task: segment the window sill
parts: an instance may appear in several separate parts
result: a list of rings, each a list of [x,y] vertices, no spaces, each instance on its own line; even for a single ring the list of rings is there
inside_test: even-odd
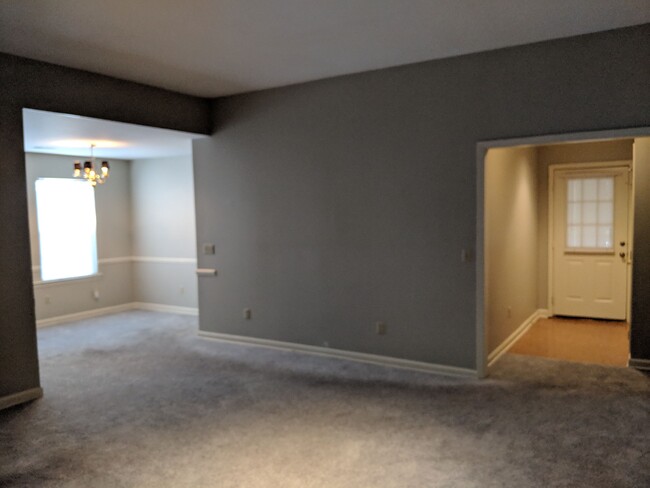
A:
[[[99,279],[103,276],[103,273],[95,273],[95,274],[79,277],[68,278],[52,280],[42,281],[34,281],[34,287],[42,288],[52,286],[67,284],[75,284],[84,282],[89,281],[95,281]]]
[[[564,254],[573,255],[587,254],[594,255],[615,255],[615,250],[611,248],[610,249],[604,248],[600,249],[596,248],[569,248],[564,250]]]

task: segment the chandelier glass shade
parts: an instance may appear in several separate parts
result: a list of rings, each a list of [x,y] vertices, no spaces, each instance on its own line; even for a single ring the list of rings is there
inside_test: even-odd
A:
[[[82,169],[82,164],[78,160],[74,162],[74,169],[73,176],[77,178],[83,177],[85,179],[94,187],[98,184],[102,184],[109,178],[110,168],[108,161],[102,161],[100,169],[96,170],[94,154],[94,149],[95,145],[91,144],[90,148],[91,158],[89,161],[85,161]]]

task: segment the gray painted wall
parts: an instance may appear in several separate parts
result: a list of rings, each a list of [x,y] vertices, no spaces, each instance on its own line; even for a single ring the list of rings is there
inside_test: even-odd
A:
[[[209,105],[204,100],[142,85],[26,59],[0,54],[0,196],[0,334],[0,398],[40,386],[36,346],[35,321],[29,239],[25,167],[23,147],[22,108],[33,108],[206,134],[210,132]]]
[[[476,240],[476,143],[486,140],[650,125],[650,25],[637,27],[337,78],[216,100],[214,104],[216,135],[194,144],[195,178],[198,242],[216,242],[216,256],[199,256],[199,266],[219,268],[220,276],[199,281],[200,327],[205,330],[331,347],[472,368],[476,367],[476,265],[460,261],[461,248],[473,248]],[[377,319],[388,323],[388,335],[378,337],[373,330]],[[646,327],[650,320],[648,307],[634,316]],[[243,307],[253,309],[253,320],[242,320]],[[634,301],[643,302],[642,287],[636,287]]]
[[[537,151],[534,147],[490,148],[485,159],[485,258],[486,294],[485,307],[488,353],[492,353],[501,344],[538,309],[537,301],[538,211]]]
[[[482,140],[650,125],[650,24],[638,27],[442,60],[217,100],[213,105],[213,121],[207,101],[108,77],[0,54],[0,267],[0,397],[39,386],[31,273],[21,109],[26,107],[208,134],[213,124],[221,131],[210,140],[196,143],[195,169],[198,242],[216,241],[218,255],[201,257],[200,265],[216,265],[229,273],[212,280],[202,280],[199,295],[203,328],[319,344],[327,336],[334,346],[438,362],[474,367],[476,278],[474,265],[459,263],[459,248],[474,246],[476,234],[476,142]],[[633,355],[650,359],[650,310],[647,285],[650,272],[650,216],[638,212],[635,245]],[[381,339],[368,331],[368,320],[387,319],[390,333]],[[253,321],[241,323],[241,305],[254,307]],[[277,303],[269,285],[284,290]],[[646,194],[650,174],[639,183]]]
[[[75,157],[44,154],[25,153],[30,237],[31,259],[33,269],[35,308],[37,320],[132,302],[131,277],[131,263],[128,261],[106,264],[101,261],[107,258],[128,258],[131,254],[131,196],[129,162],[110,159],[111,169],[110,181],[106,184],[95,189],[96,214],[97,218],[97,248],[99,264],[98,269],[100,276],[89,279],[40,284],[40,257],[34,183],[40,177],[70,178],[72,174],[71,167]],[[99,293],[99,300],[94,299],[93,293],[96,289]]]
[[[196,265],[196,235],[192,156],[135,160],[131,162],[132,212],[133,232],[134,278],[134,301],[194,308],[198,308]],[[137,260],[143,256],[147,260]]]

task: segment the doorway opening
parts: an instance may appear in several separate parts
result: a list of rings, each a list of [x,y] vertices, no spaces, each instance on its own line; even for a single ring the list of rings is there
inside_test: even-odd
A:
[[[45,327],[136,308],[193,315],[198,313],[192,141],[200,135],[39,110],[23,109],[25,163],[34,296],[37,327]],[[110,176],[104,184],[93,187],[82,178],[74,178],[74,162],[90,160],[92,150],[97,158],[110,164]]]
[[[588,363],[627,366],[630,355],[629,339],[631,324],[634,209],[635,205],[634,187],[635,165],[650,163],[644,160],[650,152],[635,150],[640,145],[650,147],[649,129],[629,130],[479,143],[479,218],[477,250],[477,331],[478,335],[477,366],[481,377],[506,353],[521,354]]]

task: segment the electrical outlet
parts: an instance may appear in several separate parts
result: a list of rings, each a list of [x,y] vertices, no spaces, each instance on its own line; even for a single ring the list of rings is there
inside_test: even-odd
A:
[[[507,317],[510,318],[512,317],[512,309],[511,307],[507,307]]]
[[[93,296],[94,300],[98,301],[100,298],[100,294],[99,290],[95,289],[94,291],[93,289]]]
[[[49,296],[45,296],[44,299],[46,305],[52,304],[51,303],[51,297]]]
[[[252,313],[251,309],[247,308],[246,308],[244,309],[243,310],[243,318],[247,320],[250,320],[252,317]]]
[[[376,333],[379,335],[385,335],[387,332],[387,327],[386,323],[382,322],[377,322],[376,325]]]
[[[179,292],[182,295],[186,294],[185,293],[185,287],[181,286]]]

